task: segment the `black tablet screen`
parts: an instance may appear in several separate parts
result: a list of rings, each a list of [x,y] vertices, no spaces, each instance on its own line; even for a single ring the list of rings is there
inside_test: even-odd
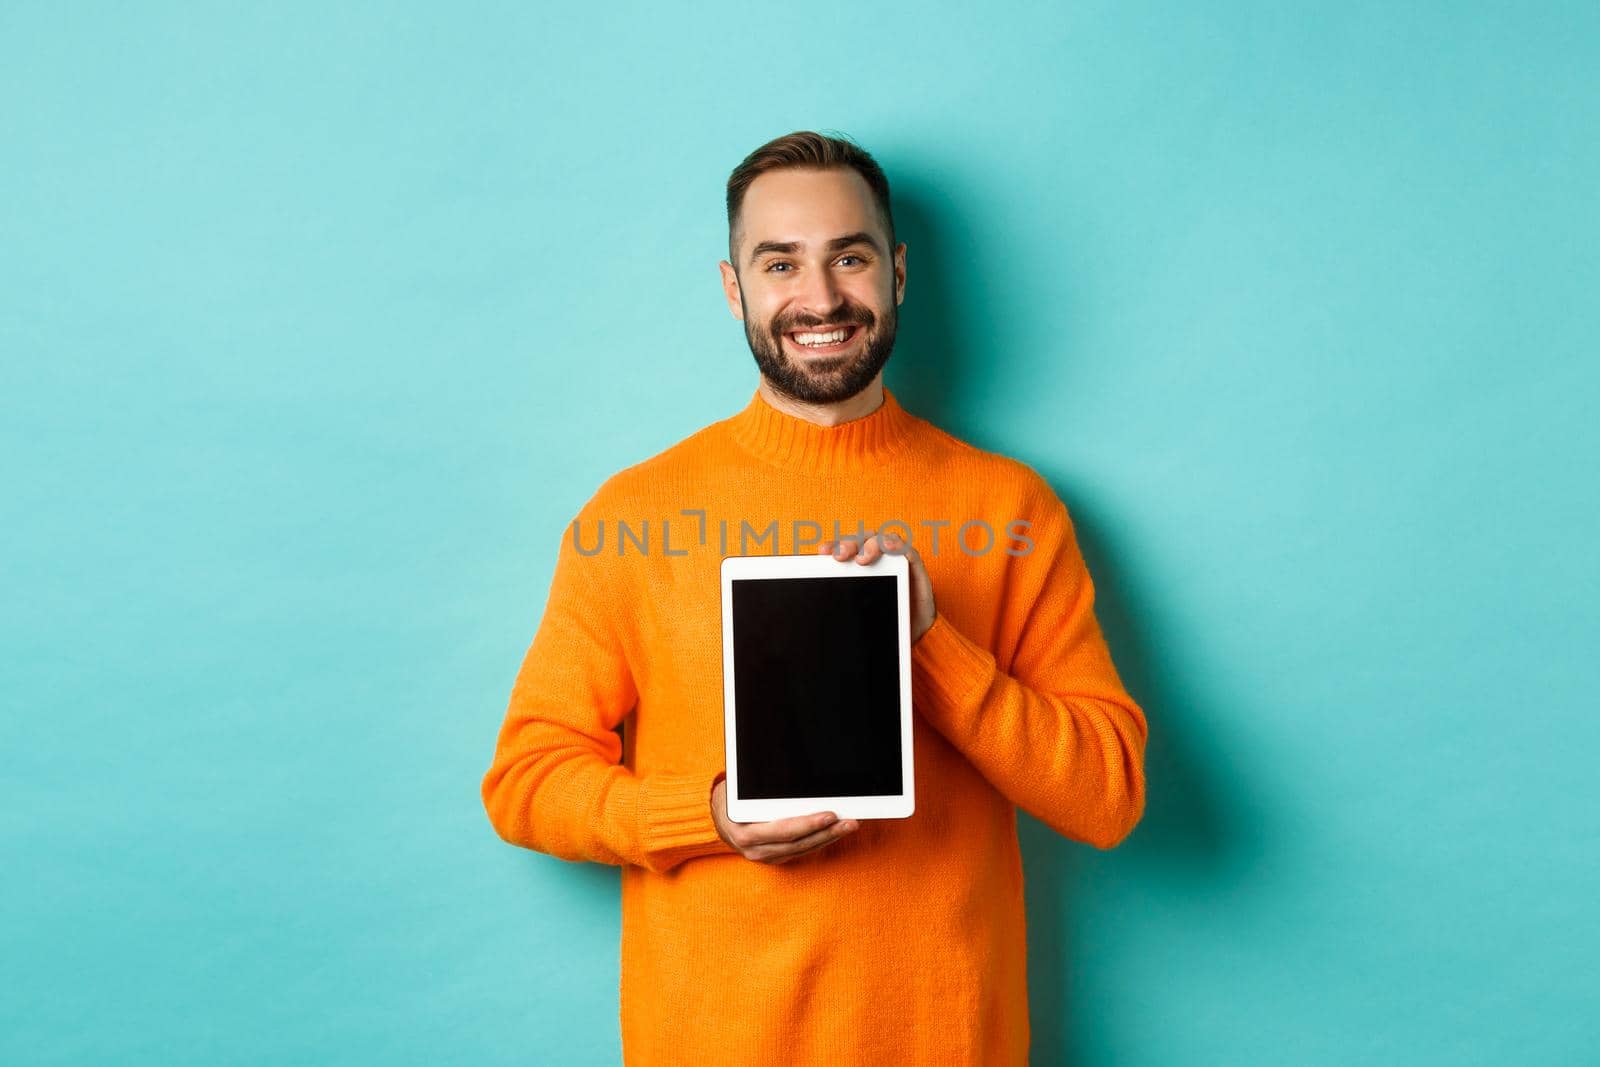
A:
[[[895,795],[902,792],[896,579],[892,576],[732,579],[734,687],[739,795],[746,799]]]

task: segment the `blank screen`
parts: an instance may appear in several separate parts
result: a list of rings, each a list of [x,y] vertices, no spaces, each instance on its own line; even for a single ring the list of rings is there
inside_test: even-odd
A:
[[[731,583],[738,794],[745,799],[897,795],[902,792],[901,723],[896,578],[887,575],[844,578],[733,579]]]

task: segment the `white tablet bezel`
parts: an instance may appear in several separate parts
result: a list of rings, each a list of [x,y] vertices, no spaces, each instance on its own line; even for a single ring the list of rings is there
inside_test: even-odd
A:
[[[912,689],[911,682],[909,561],[903,554],[884,554],[870,564],[836,560],[829,554],[729,556],[721,560],[726,797],[729,818],[736,823],[758,822],[830,810],[842,818],[865,819],[904,818],[914,814],[914,785],[912,747]],[[896,578],[897,622],[901,726],[902,792],[894,795],[747,799],[740,797],[737,773],[737,747],[733,655],[732,584],[733,580],[814,577],[829,577],[844,581],[888,573]]]

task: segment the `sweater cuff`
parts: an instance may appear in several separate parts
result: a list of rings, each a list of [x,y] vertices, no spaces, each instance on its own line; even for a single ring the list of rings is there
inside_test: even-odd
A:
[[[947,721],[980,704],[996,671],[996,662],[992,654],[965,636],[942,614],[936,614],[933,624],[911,647],[913,693],[916,701],[938,721]]]
[[[734,852],[733,848],[721,838],[711,814],[710,796],[715,780],[712,775],[678,775],[656,774],[642,780],[640,795],[641,838],[652,869],[664,870],[693,857]]]

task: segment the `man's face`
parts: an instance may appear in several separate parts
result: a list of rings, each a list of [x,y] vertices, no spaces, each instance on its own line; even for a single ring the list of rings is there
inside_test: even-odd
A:
[[[892,352],[897,324],[897,308],[904,296],[904,243],[891,250],[869,186],[853,168],[821,170],[787,169],[763,173],[747,189],[731,251],[737,266],[724,260],[720,265],[730,311],[744,323],[747,340],[761,372],[777,390],[807,404],[835,403],[856,395],[877,377]]]

